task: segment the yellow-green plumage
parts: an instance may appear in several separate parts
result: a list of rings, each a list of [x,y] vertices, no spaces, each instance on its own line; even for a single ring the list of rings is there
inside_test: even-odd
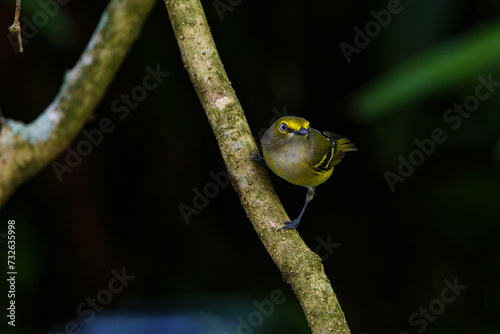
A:
[[[357,151],[356,147],[349,139],[334,133],[326,131],[322,133],[310,127],[309,122],[302,117],[287,116],[279,119],[266,131],[261,141],[264,161],[274,173],[293,184],[306,187],[309,189],[304,206],[298,218],[290,222],[283,222],[287,225],[281,228],[296,228],[308,204],[314,196],[314,188],[323,183],[331,176],[334,168],[343,158],[344,152]]]
[[[344,152],[357,150],[353,143],[347,138],[329,132],[321,133],[314,129],[310,128],[309,122],[303,118],[289,116],[278,119],[266,132],[261,141],[264,159],[268,167],[276,174],[291,183],[309,188],[313,188],[325,182],[331,175],[335,166],[341,161]],[[302,129],[308,130],[308,134],[300,135],[293,133]],[[286,124],[287,130],[282,132],[279,125]]]

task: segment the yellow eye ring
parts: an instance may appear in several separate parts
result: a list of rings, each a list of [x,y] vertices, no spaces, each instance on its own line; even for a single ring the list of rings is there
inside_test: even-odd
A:
[[[282,132],[286,132],[288,129],[288,125],[284,122],[279,125],[279,130]]]

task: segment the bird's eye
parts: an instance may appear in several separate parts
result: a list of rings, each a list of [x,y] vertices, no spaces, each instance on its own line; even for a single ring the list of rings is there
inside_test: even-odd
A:
[[[279,130],[282,132],[284,132],[288,130],[288,127],[286,123],[281,123],[279,126]]]

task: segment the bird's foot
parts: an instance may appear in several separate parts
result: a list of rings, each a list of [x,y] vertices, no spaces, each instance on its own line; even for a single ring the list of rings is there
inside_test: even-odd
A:
[[[296,219],[292,221],[286,221],[282,223],[286,225],[284,226],[283,226],[277,230],[286,229],[296,229],[298,226],[300,222],[300,219]]]
[[[246,160],[250,160],[255,161],[267,168],[268,168],[264,159],[262,156],[254,152],[251,152],[252,156],[247,158]]]

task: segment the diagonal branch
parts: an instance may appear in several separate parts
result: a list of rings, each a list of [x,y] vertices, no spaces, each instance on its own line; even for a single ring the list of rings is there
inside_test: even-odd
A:
[[[243,111],[224,69],[209,28],[200,0],[165,0],[170,19],[180,48],[182,59],[214,132],[231,181],[251,222],[264,245],[283,275],[288,281],[300,302],[313,333],[350,333],[346,321],[330,282],[324,272],[320,257],[307,247],[296,230],[278,231],[277,228],[283,226],[280,222],[289,220],[275,192],[263,167],[246,159],[254,152],[258,151]]]
[[[30,124],[26,124],[10,119],[0,118],[0,206],[2,206],[19,185],[34,175],[59,155],[64,149],[77,135],[102,98],[123,60],[141,31],[141,27],[155,3],[155,0],[113,0],[106,9],[95,32],[74,68],[67,72],[59,92],[53,101],[39,117]]]

